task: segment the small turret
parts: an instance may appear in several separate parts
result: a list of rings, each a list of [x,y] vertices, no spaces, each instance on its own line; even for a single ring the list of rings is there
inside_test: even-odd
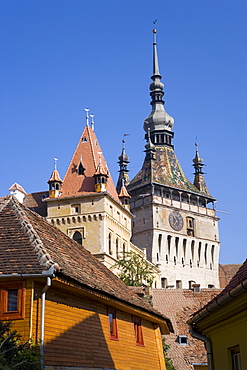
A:
[[[131,197],[128,192],[124,183],[124,179],[122,179],[122,184],[118,197],[119,195],[119,198],[123,206],[129,210],[130,210],[130,208],[129,201]]]
[[[47,182],[49,185],[49,198],[55,198],[61,195],[61,189],[62,181],[60,177],[59,173],[56,167],[57,167],[57,158],[54,158],[54,169],[49,180]]]
[[[197,189],[206,194],[209,195],[209,193],[203,174],[204,176],[203,167],[204,165],[203,160],[204,159],[200,158],[198,150],[198,143],[195,144],[196,148],[196,154],[194,159],[193,160],[193,165],[195,170],[194,175],[194,185]]]
[[[155,145],[151,142],[150,133],[150,128],[148,128],[148,135],[147,133],[148,137],[147,144],[145,146],[146,157],[145,160],[155,160],[155,154],[156,150],[155,149]]]
[[[122,185],[123,183],[126,187],[129,183],[130,182],[128,173],[129,171],[127,167],[129,163],[129,158],[126,154],[125,149],[125,140],[122,140],[122,150],[121,155],[117,158],[119,159],[118,163],[120,168],[119,171],[119,175],[117,184],[116,189],[119,195]],[[126,136],[127,134],[123,135]]]
[[[109,176],[108,170],[104,168],[103,164],[101,162],[101,156],[100,158],[100,162],[97,167],[96,171],[94,175],[95,181],[95,191],[98,192],[105,192],[107,187],[107,180]]]

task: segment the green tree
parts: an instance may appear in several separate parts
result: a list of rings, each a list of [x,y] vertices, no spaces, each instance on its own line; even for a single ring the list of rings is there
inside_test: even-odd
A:
[[[30,341],[23,342],[21,339],[21,335],[15,330],[11,330],[11,321],[0,321],[0,370],[41,370],[40,351],[39,345],[35,344]]]
[[[126,285],[131,286],[141,286],[144,284],[151,286],[155,278],[155,267],[148,261],[143,257],[136,253],[132,251],[128,252],[124,252],[122,256],[112,267],[112,269],[119,269],[117,275]]]
[[[165,343],[165,338],[163,338],[163,351],[165,359],[166,369],[167,370],[176,370],[176,369],[173,364],[172,360],[169,356],[168,358],[168,353],[170,346]]]

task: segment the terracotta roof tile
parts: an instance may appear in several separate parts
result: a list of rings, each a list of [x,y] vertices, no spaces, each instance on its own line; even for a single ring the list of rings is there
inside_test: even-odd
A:
[[[17,183],[14,183],[9,189],[9,191],[18,190],[25,194],[26,194],[26,193],[22,186]]]
[[[191,364],[194,363],[200,364],[207,363],[207,357],[204,343],[192,337],[189,332],[189,327],[187,322],[191,314],[196,310],[203,306],[206,302],[219,293],[219,289],[202,289],[200,293],[196,293],[191,290],[177,289],[157,289],[153,291],[153,304],[156,309],[165,314],[171,319],[174,330],[175,332],[166,337],[166,343],[171,346],[168,354],[172,359],[176,369],[181,370],[192,370]],[[188,337],[189,345],[180,345],[178,342],[178,335],[185,335]]]
[[[59,172],[57,170],[53,170],[53,171],[49,180],[48,179],[48,183],[52,181],[62,182],[62,181],[60,177]]]
[[[29,208],[33,211],[44,217],[48,216],[47,215],[47,206],[43,199],[47,198],[49,195],[49,191],[44,191],[42,192],[30,193],[26,194],[24,199],[23,202],[24,206],[28,207]]]
[[[246,293],[247,279],[247,258],[245,261],[238,270],[235,274],[230,281],[221,292],[212,299],[207,302],[204,306],[195,312],[194,312],[192,316],[191,321],[199,321],[203,311],[206,316],[211,313],[213,309],[217,309],[219,308],[224,304],[231,300],[236,298],[239,294]],[[233,294],[230,293],[237,287],[240,288],[237,293]],[[227,299],[226,298],[223,303],[222,301],[218,301],[225,296]]]
[[[66,197],[90,194],[95,192],[94,187],[95,182],[94,175],[99,163],[101,162],[104,169],[108,168],[101,149],[96,136],[93,130],[88,126],[86,126],[83,132],[65,175],[61,189],[62,193],[61,197]],[[118,194],[117,193],[111,176],[108,171],[109,178],[107,184],[107,191],[113,198],[119,202]],[[82,161],[85,170],[83,175],[78,175],[78,166]]]
[[[226,287],[226,286],[230,281],[234,275],[235,275],[239,268],[240,268],[241,264],[229,264],[223,265],[219,264],[219,276],[220,286],[222,289]]]
[[[61,231],[47,222],[44,218],[33,212],[24,206],[13,196],[9,196],[3,201],[1,201],[0,218],[0,274],[39,273],[49,269],[52,265],[56,266],[57,273],[63,276],[74,280],[78,283],[104,295],[109,296],[115,299],[128,304],[145,311],[167,322],[168,326],[172,329],[169,319],[153,308],[129,289],[122,281],[100,262],[88,251]]]

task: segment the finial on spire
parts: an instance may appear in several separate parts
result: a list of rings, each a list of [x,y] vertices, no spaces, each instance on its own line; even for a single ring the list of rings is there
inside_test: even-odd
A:
[[[90,125],[89,124],[89,114],[88,116],[89,109],[87,108],[83,109],[86,111],[86,126]]]
[[[102,152],[98,152],[99,156],[99,164],[101,165],[102,164],[101,159]]]
[[[154,21],[153,22],[154,27],[153,30],[153,43],[156,44],[156,31],[157,33],[156,29],[156,25],[157,19]]]
[[[54,158],[54,170],[57,170],[57,163],[58,159],[56,158]]]
[[[92,114],[90,115],[91,119],[91,127],[94,132],[94,114]]]
[[[152,140],[155,138],[154,131],[158,131],[157,135],[161,135],[161,131],[169,131],[172,133],[164,134],[164,138],[170,136],[166,142],[154,141],[155,142],[164,145],[172,146],[172,141],[173,133],[171,132],[174,124],[174,119],[165,111],[164,106],[164,102],[163,98],[164,92],[164,85],[161,81],[162,76],[160,75],[159,68],[158,55],[156,37],[156,24],[157,20],[153,21],[154,26],[153,31],[153,73],[151,77],[152,81],[149,87],[150,91],[152,110],[150,114],[144,121],[144,130],[148,133],[148,128],[150,128]],[[147,133],[146,137],[147,140]]]

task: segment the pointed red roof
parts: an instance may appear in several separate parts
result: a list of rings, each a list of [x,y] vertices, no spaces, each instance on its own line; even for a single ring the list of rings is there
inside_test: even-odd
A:
[[[127,197],[131,198],[131,197],[128,192],[125,186],[126,185],[123,185],[120,190],[119,194],[119,198],[123,197]]]
[[[24,194],[26,194],[26,193],[22,186],[17,183],[15,183],[9,188],[9,192],[10,191],[18,190]]]
[[[53,181],[62,182],[61,178],[60,177],[59,172],[57,170],[53,170],[53,171],[49,180],[48,179],[48,183]]]
[[[104,167],[102,163],[98,163],[100,164],[98,165],[96,171],[94,175],[104,175],[108,177],[109,176],[108,174],[108,170],[105,168]]]
[[[94,132],[91,127],[85,126],[84,130],[72,158],[66,173],[64,179],[61,189],[62,193],[61,197],[66,197],[84,195],[88,194],[95,193],[94,187],[95,183],[94,175],[99,164],[102,163],[103,168],[107,170],[109,175],[107,187],[107,191],[113,198],[119,202],[118,194],[117,194],[112,178],[110,174],[105,160],[101,149],[96,136]],[[85,169],[83,174],[79,175],[78,172],[78,165],[82,162]]]

